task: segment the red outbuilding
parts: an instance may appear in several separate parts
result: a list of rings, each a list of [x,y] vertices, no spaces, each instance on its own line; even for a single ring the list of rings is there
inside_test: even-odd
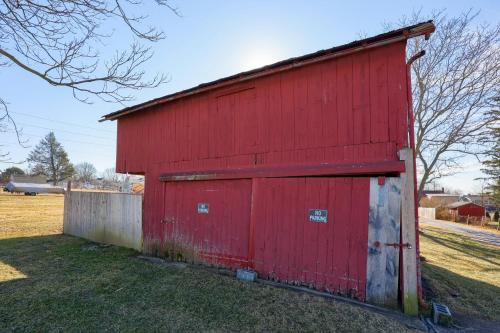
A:
[[[145,252],[180,260],[199,262],[235,268],[254,268],[261,277],[347,295],[370,302],[396,306],[400,294],[407,313],[415,313],[417,297],[417,247],[414,181],[413,135],[409,67],[419,54],[406,63],[406,41],[410,38],[430,35],[435,29],[431,21],[237,74],[105,115],[102,120],[118,120],[116,171],[145,175],[143,235],[143,248]]]
[[[472,217],[481,218],[485,216],[485,207],[479,205],[472,202],[455,202],[447,206],[449,210],[450,214],[454,219],[458,219],[460,217]]]

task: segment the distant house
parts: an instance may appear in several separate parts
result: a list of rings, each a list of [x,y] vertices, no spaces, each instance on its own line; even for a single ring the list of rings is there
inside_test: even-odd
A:
[[[443,193],[435,193],[437,194],[432,193],[428,193],[424,195],[426,199],[432,201],[436,207],[442,206],[446,206],[452,203],[456,202],[460,200],[460,195],[455,194]]]
[[[41,175],[36,176],[24,175],[12,175],[10,178],[10,182],[26,183],[41,184],[46,184],[48,179],[44,176],[39,176]]]
[[[467,201],[470,201],[476,204],[484,206],[493,205],[495,205],[495,202],[492,196],[487,194],[482,194],[484,195],[478,194],[468,194],[467,196],[466,194]]]
[[[458,201],[450,204],[447,206],[449,210],[450,215],[456,220],[458,218],[462,216],[469,217],[476,217],[480,218],[485,216],[485,207],[471,202]]]
[[[431,189],[425,189],[423,190],[423,194],[424,196],[428,194],[444,194],[445,192],[444,187],[443,187],[440,189],[435,190],[437,189],[429,190]]]

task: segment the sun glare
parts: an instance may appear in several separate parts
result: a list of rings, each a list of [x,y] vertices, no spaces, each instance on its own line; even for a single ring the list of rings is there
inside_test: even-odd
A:
[[[0,282],[4,282],[18,279],[27,278],[27,276],[13,267],[4,263],[0,261]]]
[[[280,60],[279,52],[275,49],[271,47],[265,46],[267,47],[256,47],[248,50],[242,60],[242,66],[243,70],[249,70],[265,66],[271,64]]]

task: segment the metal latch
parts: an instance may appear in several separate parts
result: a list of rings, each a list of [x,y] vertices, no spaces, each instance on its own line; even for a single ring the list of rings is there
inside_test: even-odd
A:
[[[412,245],[410,243],[406,243],[402,244],[403,243],[385,243],[386,246],[390,246],[396,248],[402,248],[404,247],[408,249],[412,249]]]

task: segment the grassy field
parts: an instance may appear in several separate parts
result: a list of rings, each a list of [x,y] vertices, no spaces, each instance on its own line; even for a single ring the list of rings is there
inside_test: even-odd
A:
[[[59,196],[43,196],[29,197],[0,194],[0,332],[19,331],[25,332],[118,331],[133,332],[164,331],[329,331],[354,332],[404,332],[409,330],[401,323],[358,307],[321,298],[257,284],[243,283],[232,278],[216,274],[201,268],[189,267],[182,268],[156,265],[140,260],[132,250],[110,246],[99,246],[80,239],[61,234],[62,210],[63,198]]]
[[[448,305],[453,312],[469,316],[477,316],[484,319],[497,320],[500,316],[498,312],[500,308],[500,248],[485,243],[472,240],[467,237],[439,228],[422,225],[420,234],[421,248],[421,255],[425,258],[422,269],[423,276],[431,290],[428,290],[427,296]]]
[[[81,239],[61,235],[63,196],[30,196],[0,194],[0,331],[155,331],[162,330],[189,331],[198,330],[233,331],[288,331],[292,330],[313,331],[408,331],[403,324],[364,309],[311,296],[256,284],[248,284],[198,268],[188,267],[183,268],[153,265],[137,258],[134,251],[111,246],[99,246]],[[444,230],[423,226],[421,234],[421,250],[424,257],[423,274],[428,286],[427,296],[449,305],[453,312],[492,320],[498,317],[497,312],[500,306],[500,249]]]

